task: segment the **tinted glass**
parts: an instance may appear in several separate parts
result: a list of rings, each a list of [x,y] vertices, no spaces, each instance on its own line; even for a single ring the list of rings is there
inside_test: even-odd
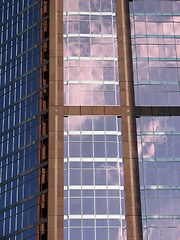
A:
[[[0,62],[1,66],[0,77],[0,155],[1,159],[0,166],[0,191],[1,195],[0,204],[0,239],[36,239],[39,233],[45,234],[46,228],[46,205],[47,187],[44,183],[47,175],[47,159],[45,154],[48,137],[46,128],[47,124],[47,111],[45,106],[48,93],[48,84],[47,80],[48,76],[48,56],[44,54],[47,50],[48,30],[47,0],[42,2],[35,0],[21,0],[17,1],[11,0],[4,0],[0,2]]]
[[[65,105],[120,105],[119,71],[118,69],[117,40],[116,13],[115,4],[115,0],[92,0],[88,1],[80,0],[69,0],[71,1],[64,0],[64,95],[64,99]]]
[[[122,156],[121,119],[114,116],[70,116],[65,119],[65,129],[64,136],[65,140],[64,145],[65,149],[64,170],[64,184],[65,182],[64,193],[65,235],[64,239],[72,240],[89,239],[93,240],[98,239],[126,239],[125,201],[124,192],[124,174]]]
[[[179,223],[180,217],[180,187],[179,189],[180,181],[180,152],[179,148],[180,140],[180,127],[179,125],[180,117],[142,117],[137,120],[138,136],[139,168],[140,166],[141,199],[142,214],[144,233],[144,239],[149,240],[158,239],[156,240],[178,239],[180,231]]]
[[[179,73],[180,61],[180,43],[179,38],[180,32],[179,28],[180,20],[180,1],[160,0],[135,0],[130,4],[131,16],[131,27],[132,49],[133,55],[134,77],[134,84],[136,100],[136,105],[155,106],[180,106],[179,81],[180,77]]]

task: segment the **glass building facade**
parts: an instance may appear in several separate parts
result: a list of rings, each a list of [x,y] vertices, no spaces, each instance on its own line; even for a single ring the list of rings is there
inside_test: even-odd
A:
[[[180,106],[179,83],[179,72],[180,50],[180,44],[179,37],[180,33],[179,29],[180,15],[180,1],[175,1],[155,0],[151,1],[143,0],[142,1],[136,0],[132,3],[130,3],[131,19],[131,28],[132,48],[133,56],[134,78],[136,102],[136,105],[155,106]]]
[[[116,14],[116,2],[111,0],[105,1],[104,0],[96,1],[70,0],[68,1],[64,0],[64,78],[64,91],[65,95],[64,100],[64,105],[120,105],[119,69],[118,64],[117,37]]]
[[[0,62],[1,66],[0,75],[0,151],[1,158],[0,165],[0,239],[42,239],[46,235],[47,215],[46,211],[47,199],[47,191],[46,176],[48,160],[45,153],[47,147],[48,133],[46,128],[48,121],[48,111],[46,99],[48,95],[48,83],[47,79],[48,67],[48,57],[47,53],[48,49],[48,26],[47,1],[31,0],[12,1],[4,0],[0,4],[0,29],[1,33],[0,42]]]
[[[141,106],[180,106],[180,91],[179,87],[180,75],[179,69],[180,53],[180,34],[179,30],[180,22],[180,1],[168,1],[158,0],[148,1],[144,0],[140,1],[136,0],[130,4],[131,32],[134,75],[134,86],[136,105]],[[180,235],[180,217],[179,206],[180,200],[179,177],[179,162],[180,158],[179,145],[179,117],[164,113],[165,116],[142,116],[137,119],[137,131],[140,177],[141,201],[143,228],[143,239],[147,240],[156,239],[160,240],[171,239],[178,239]],[[176,115],[180,112],[177,110]]]
[[[179,86],[180,78],[179,66],[180,60],[180,0],[174,0],[17,0],[1,0],[0,5],[0,174],[0,239],[21,240],[29,239],[50,240],[153,240],[180,239],[180,148],[180,90]]]
[[[180,231],[179,221],[180,217],[180,212],[179,208],[180,204],[180,187],[179,189],[180,181],[180,166],[179,168],[180,160],[180,149],[179,151],[180,133],[179,116],[174,117],[161,116],[163,117],[141,117],[137,120],[138,130],[137,128],[138,138],[139,163],[141,186],[141,197],[142,215],[144,235],[144,239],[178,239]]]
[[[64,239],[74,240],[77,239],[126,239],[125,199],[124,190],[124,178],[121,129],[121,118],[117,118],[116,116],[70,116],[65,119],[65,158],[64,162],[65,166],[65,190],[64,195],[65,203],[64,207],[65,221],[65,234]]]
[[[121,119],[116,116],[102,116],[81,115],[77,116],[69,116],[65,118],[64,165],[64,224],[65,230],[64,235],[64,239],[68,240],[85,239],[83,240],[100,239],[108,240],[113,239],[126,239],[125,195],[124,192],[124,177],[121,128]],[[64,17],[63,15],[64,26],[64,104],[68,106],[109,106],[120,105],[120,88],[119,75],[118,52],[116,14],[116,2],[112,0],[89,1],[75,0],[71,1],[64,0]]]

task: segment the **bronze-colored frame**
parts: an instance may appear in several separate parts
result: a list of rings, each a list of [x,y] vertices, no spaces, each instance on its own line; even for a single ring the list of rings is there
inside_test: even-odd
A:
[[[127,240],[142,240],[142,226],[140,193],[139,176],[137,146],[136,117],[143,116],[149,116],[180,115],[180,107],[135,107],[132,61],[130,25],[129,6],[129,1],[125,0],[116,0],[118,43],[120,90],[121,106],[64,106],[63,99],[63,14],[63,0],[50,0],[50,25],[49,34],[50,38],[49,61],[50,61],[49,68],[49,139],[48,190],[48,240],[63,240],[64,226],[63,227],[64,217],[64,208],[63,204],[64,200],[63,194],[64,190],[64,170],[63,166],[64,158],[63,154],[64,116],[73,115],[110,115],[121,116],[122,120],[122,131],[123,145],[125,190],[126,215],[127,227]]]

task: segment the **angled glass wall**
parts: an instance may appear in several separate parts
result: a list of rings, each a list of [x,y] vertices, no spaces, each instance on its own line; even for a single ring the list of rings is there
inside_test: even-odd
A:
[[[64,0],[64,95],[64,101],[65,105],[120,105],[120,99],[119,72],[118,65],[117,34],[115,0],[92,0],[88,1],[80,0]]]
[[[180,124],[179,126],[180,117],[170,117],[165,116],[161,117],[140,117],[137,121],[138,147],[139,157],[140,178],[141,190],[141,199],[142,213],[144,236],[144,240],[152,240],[157,239],[159,240],[178,239],[180,235],[180,157],[180,150],[179,146],[180,142]]]
[[[133,56],[134,78],[134,85],[136,100],[136,105],[155,106],[180,106],[180,101],[179,87],[180,75],[179,69],[180,63],[180,32],[179,28],[180,20],[180,1],[166,0],[135,0],[130,4],[131,16],[131,26],[132,48]]]
[[[1,33],[0,44],[0,62],[1,66],[0,75],[0,155],[1,159],[0,164],[0,192],[1,196],[0,203],[0,239],[42,239],[46,234],[46,205],[47,187],[46,183],[47,173],[47,149],[46,149],[48,137],[47,133],[48,113],[47,105],[48,93],[48,57],[47,53],[48,41],[48,8],[47,1],[33,0],[22,0],[18,1],[14,0],[2,0],[0,3],[0,29]]]
[[[84,239],[89,240],[102,239],[106,240],[117,239],[127,239],[126,234],[125,202],[124,181],[123,159],[122,148],[121,123],[121,118],[114,116],[69,116],[65,118],[64,147],[64,206],[64,228],[65,232],[64,237],[65,240],[77,240]]]

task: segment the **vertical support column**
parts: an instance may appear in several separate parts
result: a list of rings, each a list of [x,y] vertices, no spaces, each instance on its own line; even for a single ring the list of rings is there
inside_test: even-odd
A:
[[[48,240],[64,240],[63,232],[64,234],[64,207],[63,205],[64,199],[63,195],[64,191],[64,149],[63,151],[64,146],[63,142],[64,136],[64,118],[63,95],[63,0],[49,0],[50,7],[49,32],[49,98],[49,152],[48,150],[49,157],[48,170],[49,168],[48,177]]]
[[[117,18],[117,22],[118,44],[119,66],[120,84],[120,95],[122,111],[122,128],[123,150],[124,168],[125,190],[126,215],[127,229],[127,240],[139,240],[143,239],[142,234],[142,227],[141,208],[140,195],[139,172],[138,164],[137,143],[136,123],[135,108],[134,94],[133,73],[132,63],[131,42],[130,25],[129,4],[128,0],[116,0]]]

